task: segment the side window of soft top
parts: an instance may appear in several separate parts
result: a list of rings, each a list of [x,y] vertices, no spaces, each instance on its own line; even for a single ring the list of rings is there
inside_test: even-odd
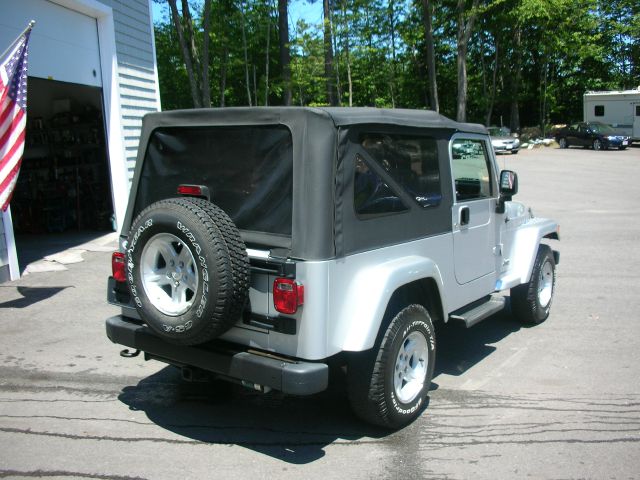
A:
[[[417,135],[381,133],[365,133],[360,135],[359,143],[374,162],[400,186],[420,207],[427,208],[439,205],[442,200],[437,144],[434,138]],[[398,212],[409,209],[398,195],[367,162],[362,156],[357,155],[356,160],[354,191],[354,202],[357,214]],[[367,211],[373,208],[376,203],[375,212]]]
[[[406,211],[408,208],[397,194],[368,163],[359,153],[356,157],[354,180],[354,204],[355,210],[358,215],[378,215]]]

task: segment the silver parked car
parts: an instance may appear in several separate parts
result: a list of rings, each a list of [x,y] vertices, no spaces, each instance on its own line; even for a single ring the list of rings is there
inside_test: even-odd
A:
[[[504,127],[488,127],[489,134],[491,138],[492,145],[496,153],[508,153],[517,154],[520,148],[520,140],[515,136],[511,134],[508,128]]]

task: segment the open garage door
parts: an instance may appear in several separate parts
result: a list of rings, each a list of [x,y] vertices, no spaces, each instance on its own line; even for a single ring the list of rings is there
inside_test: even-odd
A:
[[[21,0],[17,2],[0,1],[0,45],[10,45],[32,18],[36,23],[30,37],[27,106],[27,126],[24,155],[21,170],[11,204],[15,243],[21,271],[39,255],[34,249],[46,251],[49,243],[60,242],[56,236],[113,230],[112,184],[105,130],[105,118],[98,24],[95,18],[50,0]]]
[[[9,45],[22,31],[32,18],[37,23],[31,33],[29,51],[29,76],[98,87],[102,86],[102,77],[100,69],[100,58],[98,36],[96,19],[46,0],[0,1],[0,45]]]

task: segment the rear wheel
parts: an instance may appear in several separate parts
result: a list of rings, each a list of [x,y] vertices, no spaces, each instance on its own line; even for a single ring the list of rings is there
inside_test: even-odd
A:
[[[530,324],[540,324],[548,318],[555,290],[555,262],[553,253],[548,245],[540,245],[534,265],[530,281],[511,289],[511,304],[512,312],[520,321]]]
[[[369,423],[390,428],[400,428],[417,418],[427,403],[427,396],[433,374],[435,358],[435,337],[433,325],[429,314],[423,306],[414,304],[404,308],[392,319],[384,335],[376,342],[376,346],[371,350],[357,354],[351,360],[348,367],[348,381],[349,397],[354,413]]]

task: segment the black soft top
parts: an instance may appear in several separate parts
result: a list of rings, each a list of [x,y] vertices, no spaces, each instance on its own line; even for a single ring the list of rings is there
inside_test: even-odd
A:
[[[438,128],[473,133],[487,133],[486,127],[479,124],[456,122],[431,110],[389,109],[385,109],[362,107],[353,108],[341,107],[232,107],[222,108],[179,110],[150,113],[145,116],[145,130],[152,130],[160,126],[178,126],[213,125],[223,122],[227,124],[272,124],[277,123],[288,124],[293,121],[299,121],[306,117],[315,116],[324,117],[336,126],[342,126],[362,124],[383,124],[423,128]]]
[[[291,236],[284,237],[253,231],[242,231],[243,237],[248,244],[263,245],[284,248],[295,258],[308,259],[327,259],[341,254],[343,223],[342,217],[336,206],[342,203],[341,195],[346,183],[339,158],[347,144],[348,131],[352,128],[392,128],[395,132],[404,127],[428,129],[446,142],[454,132],[487,135],[486,127],[476,124],[455,122],[435,112],[424,110],[324,107],[233,107],[221,108],[181,110],[151,113],[144,117],[135,171],[130,194],[131,198],[124,223],[124,234],[128,230],[134,217],[147,205],[145,191],[153,191],[155,185],[150,185],[138,194],[150,139],[156,130],[165,128],[235,126],[262,126],[275,125],[286,126],[291,133],[293,157],[293,200]],[[450,223],[450,192],[445,194],[441,209],[442,222]],[[448,154],[444,143],[440,161],[447,162]],[[444,162],[441,171],[447,172]]]

